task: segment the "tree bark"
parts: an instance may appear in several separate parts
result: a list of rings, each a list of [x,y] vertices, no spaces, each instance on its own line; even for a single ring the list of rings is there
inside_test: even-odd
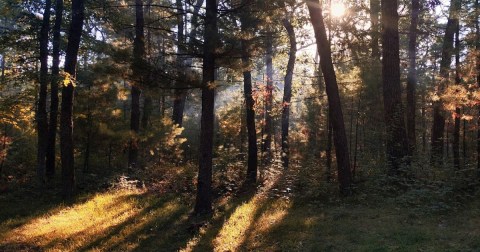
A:
[[[476,21],[475,25],[476,37],[475,45],[477,53],[476,58],[476,67],[477,73],[476,80],[477,88],[480,88],[480,52],[480,39],[480,24],[478,18],[479,18],[480,10],[480,1],[476,0],[475,2],[475,6],[476,16],[475,14]],[[480,178],[480,106],[478,108],[479,110],[479,114],[477,120],[477,174],[477,178]]]
[[[284,18],[282,21],[284,26],[287,31],[289,39],[290,45],[289,57],[287,67],[284,84],[283,110],[282,113],[282,152],[281,154],[283,166],[286,170],[289,165],[289,141],[288,137],[289,133],[289,121],[290,105],[292,94],[292,84],[295,64],[297,48],[297,45],[294,28],[288,18]]]
[[[73,127],[73,110],[74,88],[74,84],[71,80],[68,84],[64,84],[62,90],[61,116],[60,121],[61,126],[60,131],[61,156],[62,166],[63,194],[65,198],[70,198],[74,195],[75,181],[74,158]],[[78,52],[81,38],[84,19],[84,0],[72,0],[72,19],[70,25],[65,60],[65,72],[74,78],[76,75],[76,68]]]
[[[243,68],[244,88],[244,92],[246,111],[246,120],[248,144],[248,152],[247,171],[246,182],[253,184],[257,182],[258,158],[258,153],[256,129],[254,104],[255,104],[253,97],[252,85],[251,66],[250,54],[251,46],[250,36],[252,35],[251,26],[251,21],[249,15],[250,8],[246,7],[245,12],[241,13],[240,19],[242,32],[243,32],[246,39],[242,39],[242,60]]]
[[[205,20],[204,43],[202,94],[202,109],[201,122],[200,145],[199,151],[200,155],[199,160],[199,168],[196,199],[194,211],[197,215],[212,213],[212,169],[214,125],[215,83],[215,54],[217,34],[217,0],[206,0],[206,15]]]
[[[308,0],[307,4],[317,43],[317,47],[320,57],[320,63],[325,82],[331,119],[331,122],[333,130],[333,139],[337,156],[338,180],[340,184],[340,190],[342,194],[347,195],[351,193],[351,185],[352,179],[348,146],[340,97],[334,68],[331,55],[331,51],[327,37],[320,2],[317,0]]]
[[[40,182],[44,183],[45,176],[46,154],[48,134],[48,117],[46,108],[48,83],[48,47],[50,23],[51,1],[47,0],[45,2],[45,6],[41,28],[39,36],[40,48],[40,77],[38,101],[36,114],[37,128],[37,137],[38,141],[37,146],[37,176]]]
[[[416,60],[417,34],[417,30],[420,8],[419,0],[412,0],[411,20],[409,36],[409,50],[408,48],[409,65],[407,81],[407,129],[409,145],[410,150],[413,152],[416,147],[416,130],[415,126],[416,120],[416,93],[417,79]]]
[[[453,137],[453,141],[452,145],[453,149],[453,154],[454,168],[458,170],[460,167],[460,129],[461,117],[460,119],[461,110],[458,106],[455,110],[454,128]],[[459,28],[459,23],[458,21],[455,33],[455,84],[459,86],[461,82],[460,73],[460,42],[459,38],[460,32]]]
[[[58,93],[59,71],[60,57],[61,27],[63,16],[63,0],[56,0],[55,13],[55,22],[53,28],[53,39],[52,58],[51,81],[50,85],[51,87],[50,94],[51,92],[50,115],[49,122],[46,159],[46,175],[48,179],[52,179],[55,173],[56,139],[57,130],[58,114],[58,108],[59,100]]]
[[[128,167],[128,171],[131,172],[137,168],[138,164],[138,154],[139,150],[138,135],[140,127],[140,100],[141,90],[140,86],[143,84],[144,78],[144,58],[145,54],[144,23],[143,0],[135,0],[135,11],[136,15],[135,32],[133,55],[133,62],[132,66],[134,82],[131,89],[131,98],[132,96],[131,108],[130,129],[133,136],[130,141],[129,150]]]
[[[382,43],[383,47],[382,54],[382,68],[383,90],[385,120],[387,135],[387,158],[389,163],[391,175],[398,175],[408,153],[408,142],[404,119],[402,100],[401,94],[400,71],[399,42],[398,21],[399,19],[397,10],[398,6],[397,0],[382,0],[381,4],[382,14]]]
[[[436,93],[441,94],[444,90],[449,78],[450,65],[452,60],[454,36],[458,21],[458,13],[461,8],[461,0],[451,0],[451,5],[442,47],[442,58],[440,64],[440,77],[442,79],[436,88]],[[431,155],[431,163],[434,165],[443,161],[443,148],[444,142],[443,140],[445,128],[445,113],[442,104],[442,100],[440,99],[433,103],[433,119],[431,145],[432,146]]]

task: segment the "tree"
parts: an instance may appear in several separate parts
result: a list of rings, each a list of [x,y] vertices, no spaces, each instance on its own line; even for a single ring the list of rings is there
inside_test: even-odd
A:
[[[196,200],[194,210],[195,214],[209,214],[212,210],[212,169],[213,147],[214,114],[215,98],[215,54],[217,35],[217,0],[206,0],[206,6],[204,40],[203,70],[202,91],[202,105],[201,124],[199,156],[199,167]]]
[[[178,0],[176,1],[177,17],[177,28],[178,32],[177,43],[177,65],[182,74],[179,77],[180,81],[187,81],[185,74],[186,68],[192,66],[192,57],[184,58],[188,51],[187,50],[186,37],[188,37],[191,51],[192,51],[197,43],[197,38],[198,20],[199,12],[205,0],[197,0],[194,6],[190,24],[190,32],[186,35],[184,16],[186,12],[183,8],[182,1]],[[187,95],[188,93],[186,89],[179,87],[174,92],[173,110],[172,115],[172,121],[180,127],[183,125],[183,117]]]
[[[40,44],[40,77],[39,96],[36,114],[38,140],[37,155],[37,176],[42,183],[44,182],[45,174],[46,151],[47,147],[48,131],[48,118],[46,109],[47,97],[48,75],[48,47],[50,24],[51,0],[45,0],[45,6],[41,28],[39,36]]]
[[[390,167],[390,173],[394,175],[398,174],[405,157],[408,156],[408,142],[404,119],[401,93],[400,74],[399,40],[398,23],[398,11],[397,13],[398,4],[397,0],[382,0],[381,6],[382,12],[382,43],[383,47],[382,54],[382,67],[383,93],[385,120],[387,135],[387,157]]]
[[[61,109],[61,120],[60,135],[61,153],[62,169],[63,193],[65,198],[71,198],[74,193],[75,181],[74,158],[73,127],[73,115],[74,81],[76,74],[77,59],[82,32],[84,17],[84,0],[72,0],[72,14],[68,37],[68,41],[65,59],[65,70],[66,76],[63,82]]]
[[[456,107],[454,117],[455,117],[454,122],[453,143],[452,141],[454,168],[456,169],[460,169],[460,124],[461,122],[460,117],[461,111],[460,107]],[[459,39],[460,31],[460,26],[458,21],[455,33],[455,84],[459,86],[461,82],[460,71],[460,37]]]
[[[265,107],[265,112],[264,134],[262,137],[263,144],[262,148],[263,156],[265,164],[270,164],[272,157],[272,145],[273,123],[272,111],[273,105],[273,73],[273,35],[270,29],[272,28],[268,28],[265,40],[266,52],[265,60],[266,68],[266,82],[265,101],[264,99]]]
[[[477,88],[480,88],[480,54],[478,53],[480,50],[480,24],[478,18],[479,20],[480,10],[480,1],[476,0],[475,3],[475,48],[477,53],[476,56],[476,71],[477,73],[476,78],[476,82]],[[477,177],[480,178],[480,105],[479,108],[479,114],[477,120],[477,154]]]
[[[141,90],[140,86],[144,80],[144,71],[145,64],[144,60],[145,54],[144,29],[143,0],[135,0],[135,15],[136,19],[135,26],[135,35],[133,53],[133,58],[132,69],[134,82],[131,87],[131,109],[130,128],[132,135],[129,146],[128,167],[129,172],[134,171],[138,164],[138,158],[139,146],[137,133],[139,133],[140,125],[140,100]]]
[[[57,127],[58,117],[58,106],[59,100],[58,93],[59,71],[60,57],[61,27],[63,16],[63,0],[56,0],[55,11],[55,22],[53,28],[53,38],[51,79],[51,84],[50,82],[51,89],[50,116],[49,121],[47,150],[46,157],[46,176],[51,179],[55,173],[55,156]]]
[[[255,102],[253,98],[252,84],[251,63],[250,55],[251,45],[251,41],[254,31],[252,31],[251,23],[252,23],[250,11],[251,10],[250,6],[251,2],[247,0],[243,0],[244,9],[240,15],[241,28],[243,34],[241,42],[241,49],[243,69],[244,92],[246,112],[246,123],[248,139],[248,150],[247,173],[247,183],[256,183],[257,177],[257,168],[258,156],[257,141],[255,119],[255,113],[254,106]]]
[[[313,26],[317,45],[317,49],[320,56],[320,66],[323,74],[326,87],[329,108],[330,118],[333,130],[333,137],[337,158],[338,180],[340,184],[340,190],[342,194],[347,195],[351,193],[351,187],[352,179],[349,154],[346,135],[343,115],[336,77],[331,55],[331,51],[327,37],[321,6],[319,0],[307,0],[307,6],[309,11],[311,22]]]
[[[183,71],[185,63],[184,59],[185,57],[185,49],[184,51],[185,43],[185,34],[184,14],[183,5],[181,0],[176,0],[177,16],[177,33],[178,31],[177,40],[177,66],[181,73]],[[181,127],[183,123],[183,113],[185,105],[186,97],[187,94],[185,90],[179,88],[175,90],[174,101],[173,106],[172,119],[174,123]],[[179,79],[184,79],[183,77]]]
[[[288,138],[289,128],[289,121],[290,105],[292,94],[292,82],[294,71],[296,56],[297,48],[297,44],[295,35],[295,31],[292,25],[290,20],[287,18],[283,18],[282,22],[284,26],[287,31],[290,44],[289,58],[288,60],[285,78],[284,86],[284,90],[282,118],[282,161],[284,168],[288,168],[289,164],[289,142]]]
[[[409,40],[408,49],[409,65],[407,81],[407,131],[408,135],[409,147],[412,151],[416,148],[416,129],[415,125],[416,113],[416,96],[417,74],[416,66],[417,30],[420,8],[419,0],[412,0],[411,9],[411,21],[409,31]]]
[[[451,0],[451,4],[449,12],[449,16],[444,35],[442,49],[442,58],[440,64],[440,74],[441,80],[436,89],[436,93],[442,93],[444,90],[449,79],[449,72],[452,59],[454,37],[458,21],[458,14],[461,8],[461,0]],[[432,146],[431,153],[431,160],[432,164],[437,163],[443,159],[443,151],[445,123],[445,112],[443,108],[442,99],[440,98],[433,103],[433,119],[431,145]]]

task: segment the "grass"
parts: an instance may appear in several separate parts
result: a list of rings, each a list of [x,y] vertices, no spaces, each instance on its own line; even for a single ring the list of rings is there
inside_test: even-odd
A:
[[[192,218],[189,214],[192,208],[193,196],[189,194],[154,192],[143,189],[116,190],[84,195],[71,204],[62,203],[55,195],[34,195],[19,199],[20,193],[11,193],[0,198],[0,251],[480,251],[480,200],[472,201],[455,210],[444,212],[421,211],[420,207],[409,207],[393,197],[384,197],[368,195],[358,195],[348,198],[338,198],[325,191],[320,194],[286,194],[282,187],[292,185],[282,180],[282,174],[278,173],[277,177],[268,181],[256,192],[241,192],[217,199],[215,213],[210,220]]]

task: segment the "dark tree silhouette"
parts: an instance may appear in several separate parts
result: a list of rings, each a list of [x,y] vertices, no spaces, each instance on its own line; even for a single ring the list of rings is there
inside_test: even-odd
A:
[[[381,4],[382,14],[382,43],[383,47],[382,54],[382,67],[383,93],[385,120],[387,135],[387,156],[390,167],[390,173],[393,175],[397,174],[405,158],[408,154],[408,142],[404,119],[401,93],[400,72],[399,42],[398,21],[399,17],[397,12],[398,4],[397,0],[382,0]]]
[[[206,0],[206,12],[205,21],[204,44],[203,67],[202,94],[202,103],[201,126],[199,156],[199,168],[196,200],[194,210],[195,214],[209,214],[212,210],[212,169],[213,147],[214,116],[215,94],[215,54],[217,34],[217,0]]]
[[[320,66],[324,77],[328,101],[330,118],[333,131],[333,139],[337,158],[338,178],[340,185],[340,190],[342,194],[347,195],[351,193],[351,187],[352,179],[349,154],[347,140],[341,103],[335,72],[332,60],[331,51],[327,37],[321,6],[318,0],[308,0],[307,4],[310,16],[311,22],[313,26],[317,45],[317,49],[320,56]]]
[[[61,30],[61,26],[63,18],[63,0],[56,0],[55,11],[55,22],[53,27],[52,56],[51,82],[50,84],[51,88],[50,92],[51,96],[50,107],[50,113],[48,133],[48,138],[46,158],[46,174],[47,178],[52,179],[55,173],[56,140],[58,116],[58,107],[59,101],[58,92],[59,72],[60,56]]]
[[[288,137],[289,133],[289,121],[290,105],[292,94],[292,83],[296,58],[297,46],[294,28],[288,18],[284,18],[282,21],[283,25],[287,31],[289,39],[290,45],[289,58],[288,60],[285,78],[284,87],[283,107],[282,114],[282,161],[284,168],[288,168],[289,164],[289,141]]]
[[[243,68],[244,92],[246,111],[246,121],[248,140],[248,152],[247,183],[256,183],[257,177],[258,155],[257,141],[255,119],[254,101],[253,97],[252,86],[251,61],[250,57],[251,43],[250,39],[254,31],[251,30],[251,26],[252,22],[250,12],[249,0],[244,1],[243,5],[246,6],[240,15],[241,28],[244,35],[241,41],[241,48]]]
[[[444,90],[449,77],[450,66],[452,61],[454,37],[458,21],[458,15],[461,8],[461,0],[451,0],[450,12],[444,36],[442,48],[442,58],[440,64],[440,76],[442,79],[436,88],[436,92],[440,93]],[[443,142],[445,127],[445,111],[444,111],[441,98],[433,103],[433,119],[431,145],[432,146],[431,153],[431,161],[433,165],[443,160],[443,150],[444,140]]]
[[[46,107],[47,101],[48,72],[48,47],[50,23],[51,1],[47,0],[45,2],[45,6],[41,28],[39,35],[40,53],[40,80],[38,102],[36,114],[38,143],[37,148],[37,176],[41,183],[44,183],[45,174],[46,154],[48,134],[48,119]]]
[[[60,131],[61,157],[62,165],[63,194],[65,198],[70,198],[74,195],[75,181],[74,158],[73,127],[73,111],[74,85],[73,81],[64,82],[62,93]],[[76,76],[76,69],[78,52],[81,38],[84,19],[84,0],[72,0],[72,16],[70,24],[65,60],[65,72],[69,74],[72,79]]]
[[[137,133],[139,133],[140,125],[140,100],[141,90],[140,85],[143,84],[144,78],[144,69],[145,65],[144,59],[145,53],[144,30],[143,0],[135,0],[135,11],[136,15],[135,32],[133,55],[133,62],[132,66],[134,83],[132,84],[131,93],[131,108],[130,129],[132,132],[133,136],[130,141],[129,148],[128,169],[131,173],[138,165],[138,158],[139,146]]]

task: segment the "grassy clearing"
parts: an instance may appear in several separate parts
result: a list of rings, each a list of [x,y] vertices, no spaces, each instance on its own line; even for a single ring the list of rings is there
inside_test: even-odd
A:
[[[216,199],[216,212],[210,220],[189,217],[193,195],[133,189],[127,190],[112,190],[101,193],[83,195],[71,204],[61,203],[56,195],[34,195],[24,198],[18,198],[19,192],[0,196],[0,251],[288,251],[480,251],[480,201],[474,200],[454,210],[441,212],[423,211],[420,206],[410,207],[397,198],[363,194],[344,199],[334,196],[326,190],[316,194],[288,194],[284,187],[291,187],[291,183],[278,179],[282,174],[278,173],[277,179],[269,179],[256,193],[240,192]]]

